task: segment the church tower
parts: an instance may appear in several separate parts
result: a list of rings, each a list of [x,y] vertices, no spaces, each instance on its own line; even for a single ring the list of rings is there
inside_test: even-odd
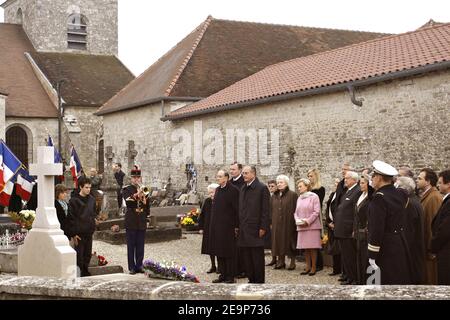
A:
[[[104,55],[118,55],[118,0],[8,0],[1,5],[4,9],[5,23],[21,24],[36,50],[43,52],[69,52]]]

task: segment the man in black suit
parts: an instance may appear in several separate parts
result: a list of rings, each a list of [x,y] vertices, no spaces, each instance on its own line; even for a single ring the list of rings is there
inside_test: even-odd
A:
[[[242,174],[243,165],[237,162],[235,162],[230,165],[230,174],[231,178],[230,181],[232,185],[233,185],[240,191],[245,183]],[[239,247],[237,247],[236,253],[234,261],[235,265],[234,268],[235,268],[234,272],[237,278],[246,278],[245,271],[245,267],[242,255],[240,251]]]
[[[238,243],[245,262],[246,274],[250,283],[265,283],[265,278],[264,240],[264,237],[269,227],[270,194],[265,184],[261,183],[256,176],[256,167],[245,166],[242,173],[245,183],[240,193],[239,208],[239,218]]]
[[[119,163],[117,163],[113,166],[114,176],[118,185],[118,187],[116,191],[117,193],[117,198],[119,210],[122,206],[123,199],[122,196],[122,190],[124,182],[125,173],[122,170],[122,165]]]
[[[347,191],[342,196],[339,206],[337,208],[334,219],[334,235],[338,240],[341,250],[341,254],[347,279],[343,284],[356,284],[357,280],[356,259],[356,243],[352,236],[355,210],[355,206],[361,192],[358,184],[359,176],[356,172],[350,171],[346,173],[344,180]]]
[[[443,202],[433,222],[432,229],[433,234],[431,246],[432,246],[432,252],[437,255],[438,275],[438,285],[450,285],[450,170],[445,170],[439,174],[438,187],[442,195],[444,195]]]

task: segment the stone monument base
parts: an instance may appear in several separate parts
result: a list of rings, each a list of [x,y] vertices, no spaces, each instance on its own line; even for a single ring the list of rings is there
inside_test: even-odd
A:
[[[61,278],[67,279],[76,277],[77,272],[76,263],[76,251],[70,246],[68,240],[61,229],[43,229],[35,228],[30,231],[25,240],[24,245],[20,246],[18,250],[18,276],[43,276]]]

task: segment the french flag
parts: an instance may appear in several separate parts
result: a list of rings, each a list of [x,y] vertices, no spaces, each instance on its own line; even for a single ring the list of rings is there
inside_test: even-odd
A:
[[[47,142],[47,146],[54,147],[54,163],[63,163],[63,172],[65,172],[65,167],[61,155],[54,145],[53,141],[51,136],[49,134]],[[64,175],[60,176],[59,177],[59,178],[61,182],[64,181]]]
[[[30,200],[34,185],[35,185],[35,180],[31,177],[26,169],[22,168],[21,168],[18,173],[16,182],[16,193],[22,200],[27,202]]]
[[[72,175],[76,190],[78,187],[78,177],[80,176],[82,168],[81,163],[75,149],[73,145],[72,144],[71,151],[70,166],[70,170]]]
[[[10,198],[14,188],[15,176],[19,170],[22,166],[22,164],[2,140],[0,144],[0,205],[5,207],[9,206]]]

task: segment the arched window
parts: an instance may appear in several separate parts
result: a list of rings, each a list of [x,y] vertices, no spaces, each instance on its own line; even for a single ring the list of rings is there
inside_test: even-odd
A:
[[[98,144],[98,172],[99,174],[103,174],[104,172],[104,157],[105,159],[104,150],[104,140],[100,140]]]
[[[17,14],[16,19],[18,24],[22,25],[23,23],[23,13],[21,8],[19,8],[17,12]]]
[[[24,165],[28,167],[29,160],[28,155],[28,136],[25,130],[19,126],[15,126],[8,129],[6,133],[6,144],[17,157]]]
[[[78,13],[74,13],[69,16],[68,21],[68,29],[67,33],[68,39],[68,48],[78,50],[87,50],[87,19],[82,15]]]

